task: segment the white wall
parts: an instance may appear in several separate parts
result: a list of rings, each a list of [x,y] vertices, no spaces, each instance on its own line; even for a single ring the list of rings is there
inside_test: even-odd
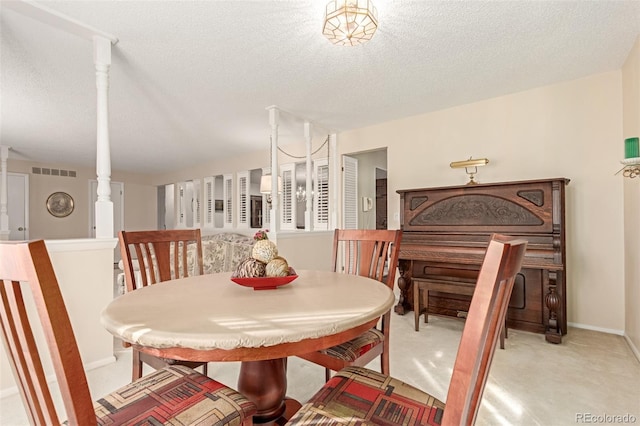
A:
[[[625,238],[624,242],[625,252],[625,334],[637,356],[640,360],[640,221],[640,178],[624,178],[624,220]],[[622,70],[623,84],[624,113],[623,118],[623,138],[640,136],[640,37],[632,50]]]
[[[339,155],[387,147],[389,218],[389,229],[399,228],[399,197],[396,191],[402,189],[465,184],[468,178],[462,170],[449,168],[449,162],[475,157],[488,157],[491,163],[478,171],[477,180],[481,182],[494,182],[563,177],[572,179],[567,188],[567,301],[569,322],[592,328],[621,334],[624,327],[623,183],[621,177],[613,175],[619,168],[623,145],[621,71],[616,71],[434,112],[342,133],[338,137]]]
[[[7,165],[8,171],[29,174],[29,238],[34,239],[54,239],[87,238],[89,227],[89,181],[96,178],[95,169],[82,168],[61,164],[44,164],[10,159]],[[157,191],[155,186],[147,176],[114,171],[111,178],[112,182],[124,182],[124,227],[129,230],[146,229],[157,229],[157,213],[156,209]],[[46,200],[49,195],[57,190],[69,193],[74,199],[74,210],[72,214],[64,218],[56,218],[49,214],[46,208]],[[77,177],[69,177],[32,174],[32,167],[45,167],[76,171]]]
[[[113,354],[113,338],[100,323],[100,313],[113,297],[113,256],[116,239],[95,240],[87,239],[85,240],[66,240],[46,241],[47,246],[78,344],[83,363],[87,369],[94,368],[115,361]],[[7,358],[4,345],[0,351],[0,397],[17,392],[11,368]],[[33,331],[39,336],[38,343],[45,368],[45,373],[48,377],[53,375],[48,349],[43,349],[44,340],[40,326]],[[30,313],[36,312],[31,297],[26,297]]]

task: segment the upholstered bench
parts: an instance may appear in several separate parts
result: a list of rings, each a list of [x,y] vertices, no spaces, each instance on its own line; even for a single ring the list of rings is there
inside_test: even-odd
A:
[[[443,279],[440,275],[436,278],[413,278],[413,294],[414,322],[415,330],[419,332],[419,317],[424,311],[424,322],[428,324],[429,306],[429,291],[433,291],[461,295],[473,296],[475,290],[476,280],[453,279],[449,280]],[[505,323],[501,331],[500,338],[500,348],[504,350],[504,340],[507,336],[507,326],[505,317]]]

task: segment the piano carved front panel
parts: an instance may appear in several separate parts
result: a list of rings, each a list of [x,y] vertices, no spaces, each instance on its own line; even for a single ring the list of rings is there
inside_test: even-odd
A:
[[[475,280],[491,234],[498,233],[516,236],[528,240],[528,247],[523,266],[514,286],[507,318],[509,327],[546,334],[548,341],[559,343],[566,330],[564,205],[564,190],[568,180],[556,179],[407,190],[398,191],[401,197],[403,238],[400,253],[398,285],[401,291],[400,301],[395,309],[397,313],[403,314],[413,309],[411,298],[413,277],[431,277],[452,280]],[[470,297],[434,292],[429,297],[429,313],[457,316],[469,309]]]

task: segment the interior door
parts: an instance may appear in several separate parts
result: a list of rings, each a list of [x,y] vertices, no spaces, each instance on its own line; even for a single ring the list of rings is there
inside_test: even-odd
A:
[[[28,220],[29,216],[28,210],[29,204],[29,176],[25,174],[7,172],[7,207],[9,230],[9,239],[18,241],[29,240]]]

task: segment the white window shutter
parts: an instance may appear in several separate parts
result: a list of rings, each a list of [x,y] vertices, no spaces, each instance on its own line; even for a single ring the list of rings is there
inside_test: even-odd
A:
[[[344,229],[358,229],[358,160],[352,157],[343,156],[343,198],[342,202],[343,212],[343,225]]]
[[[202,213],[201,200],[201,180],[197,179],[193,181],[192,203],[193,215],[193,228],[200,228],[201,226]]]
[[[248,228],[249,226],[249,171],[237,172],[237,204],[238,208],[237,217],[237,228]]]
[[[223,228],[233,228],[233,176],[230,174],[224,174],[223,177],[223,188],[224,210],[224,217]]]
[[[182,229],[186,228],[186,210],[187,212],[185,196],[186,198],[186,190],[187,182],[180,182],[176,184],[177,197],[176,202],[176,229]]]
[[[313,229],[318,230],[324,230],[329,229],[329,169],[328,158],[314,160],[314,190],[313,200],[314,204],[313,213]]]
[[[282,182],[281,207],[281,220],[280,226],[282,230],[296,230],[296,215],[295,184],[295,164],[291,163],[280,166],[280,171]]]
[[[205,177],[204,180],[204,228],[213,228],[214,226],[215,203],[214,200],[214,177]]]

